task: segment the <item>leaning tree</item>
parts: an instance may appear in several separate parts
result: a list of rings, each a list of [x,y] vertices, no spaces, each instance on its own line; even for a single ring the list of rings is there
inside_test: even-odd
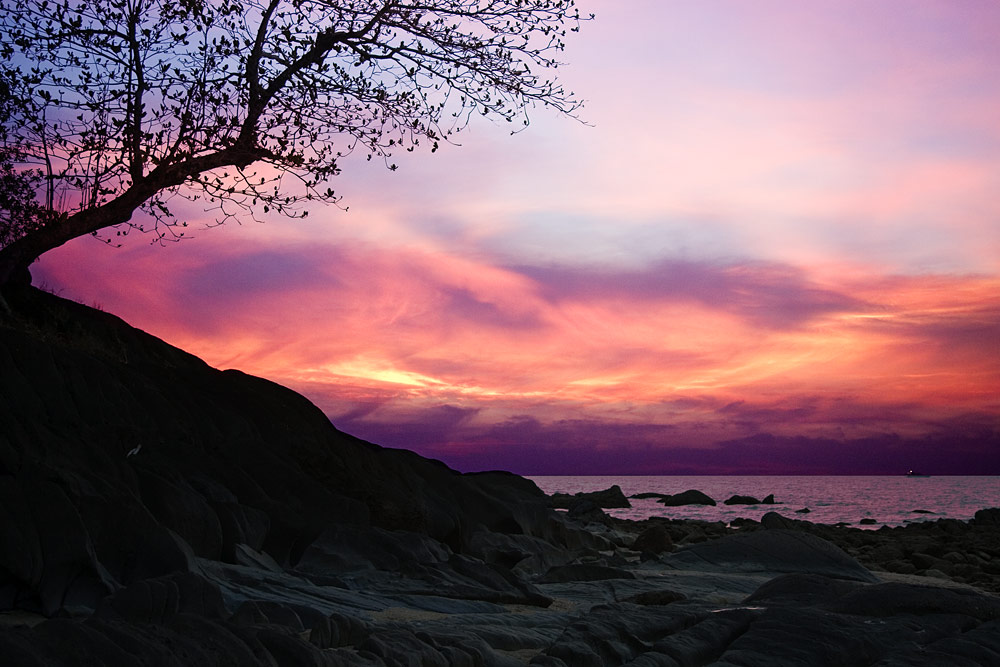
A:
[[[551,76],[567,35],[583,20],[572,0],[19,0],[0,7],[0,52],[5,62],[1,92],[6,92],[0,153],[14,209],[0,217],[0,285],[45,252],[79,236],[96,235],[108,240],[137,228],[160,240],[182,238],[186,224],[176,198],[201,202],[216,222],[273,211],[292,216],[306,216],[308,202],[335,202],[339,196],[328,184],[350,153],[391,163],[392,154],[426,146],[432,151],[480,114],[524,127],[530,108],[542,105],[573,116],[580,103]],[[24,193],[36,186],[38,201]]]

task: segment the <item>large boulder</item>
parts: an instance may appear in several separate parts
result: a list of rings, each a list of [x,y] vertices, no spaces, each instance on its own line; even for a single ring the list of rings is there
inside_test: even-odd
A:
[[[636,538],[631,549],[644,553],[653,554],[667,553],[673,550],[673,541],[669,530],[664,526],[660,524],[655,524],[642,531]]]
[[[722,502],[726,505],[756,505],[761,503],[761,501],[755,497],[746,495],[734,495]]]
[[[550,505],[555,508],[570,509],[582,502],[587,501],[600,508],[630,508],[631,504],[618,485],[613,485],[607,489],[590,492],[579,492],[574,494],[556,493],[550,497]]]

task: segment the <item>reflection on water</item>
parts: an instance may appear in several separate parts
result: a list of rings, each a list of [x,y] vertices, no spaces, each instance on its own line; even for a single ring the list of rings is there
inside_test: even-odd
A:
[[[981,508],[1000,506],[1000,477],[910,477],[900,476],[640,476],[551,476],[530,478],[546,493],[573,493],[600,490],[617,483],[627,496],[645,492],[675,494],[690,489],[700,490],[716,500],[717,506],[694,506],[666,507],[652,499],[630,499],[632,508],[605,510],[612,516],[629,519],[642,519],[652,516],[726,522],[742,517],[759,520],[766,512],[775,511],[787,517],[829,524],[844,522],[863,528],[877,528],[883,525],[897,526],[912,522],[949,518],[968,520]],[[773,493],[777,504],[752,506],[740,505],[726,506],[722,502],[734,495],[747,495],[762,498]],[[873,525],[859,525],[861,519],[875,519]],[[808,507],[809,513],[796,513]]]

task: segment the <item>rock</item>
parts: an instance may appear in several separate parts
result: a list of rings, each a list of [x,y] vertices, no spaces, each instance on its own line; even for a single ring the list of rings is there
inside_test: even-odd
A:
[[[774,494],[769,494],[762,500],[762,504],[775,504]]]
[[[768,512],[762,517],[760,522],[763,527],[767,529],[795,529],[802,522],[784,517],[776,512]]]
[[[567,512],[568,517],[577,521],[599,523],[606,525],[610,525],[610,517],[598,506],[590,500],[584,499],[572,504]]]
[[[630,508],[631,504],[618,485],[613,485],[607,489],[593,492],[580,492],[572,495],[560,493],[553,494],[550,498],[550,506],[569,510],[574,504],[584,500],[589,501],[599,508]]]
[[[193,614],[207,618],[220,619],[228,616],[219,587],[195,573],[184,572],[139,581],[117,591],[102,602],[97,614],[103,617],[122,618],[133,621],[162,623],[179,613]]]
[[[729,571],[789,573],[795,572],[817,574],[830,577],[868,582],[879,581],[873,574],[837,546],[821,538],[799,531],[779,529],[770,529],[746,533],[739,533],[709,542],[688,546],[664,557],[661,562],[677,569],[710,569],[717,568]]]
[[[914,553],[910,555],[910,560],[918,569],[922,570],[935,568],[942,569],[948,567],[949,563],[939,558],[923,553]]]
[[[863,518],[858,522],[862,525],[873,525],[877,523],[877,521],[873,518]]]
[[[937,569],[930,568],[923,572],[923,576],[932,578],[949,580],[950,579],[949,575]]]
[[[806,507],[798,510],[795,510],[795,513],[805,514],[811,512],[810,508]]]
[[[755,505],[762,504],[760,500],[752,496],[740,495],[734,495],[724,501],[724,504],[729,505]],[[772,505],[773,503],[773,495],[772,497]]]
[[[1000,525],[1000,508],[988,508],[979,510],[974,515],[973,523],[978,526],[996,526]]]
[[[744,604],[783,604],[800,606],[805,605],[811,606],[835,601],[858,589],[862,584],[856,581],[835,578],[813,573],[792,573],[778,576],[765,583],[744,600]]]
[[[372,628],[370,624],[356,617],[338,613],[334,613],[316,622],[310,632],[309,641],[322,649],[335,648],[345,646],[360,645],[372,634]]]
[[[952,614],[963,615],[982,621],[1000,620],[1000,598],[965,588],[944,588],[891,582],[859,587],[835,601],[825,604],[824,608],[835,612],[883,618],[903,614],[922,615]]]
[[[645,530],[637,536],[632,546],[633,550],[645,553],[656,554],[666,553],[673,550],[673,542],[669,531],[663,525],[655,524]]]
[[[651,492],[645,492],[641,493],[635,494],[629,497],[635,499],[658,499],[667,498],[671,495],[661,493]]]
[[[555,583],[581,581],[598,581],[612,579],[634,579],[635,575],[625,570],[600,565],[586,564],[571,564],[551,568],[539,581],[539,583]]]
[[[715,506],[717,502],[699,490],[688,490],[678,494],[667,496],[657,501],[667,506],[702,505]]]
[[[641,593],[624,598],[622,601],[645,606],[652,605],[666,605],[688,599],[686,595],[677,591],[669,590],[653,590],[651,591],[645,591]]]
[[[908,561],[898,560],[884,562],[883,566],[886,571],[902,574],[915,574],[918,568]]]

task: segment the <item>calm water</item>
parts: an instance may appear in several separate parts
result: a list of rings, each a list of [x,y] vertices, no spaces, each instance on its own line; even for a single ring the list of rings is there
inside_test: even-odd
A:
[[[864,517],[877,520],[876,528],[884,524],[892,526],[941,518],[970,519],[979,508],[1000,507],[1000,477],[934,477],[922,478],[863,476],[680,476],[676,477],[656,476],[542,476],[530,478],[546,493],[571,493],[601,490],[617,483],[627,496],[644,492],[675,494],[690,489],[700,490],[716,500],[717,506],[666,507],[653,500],[630,499],[633,508],[605,510],[612,516],[629,519],[641,519],[654,516],[727,522],[738,517],[760,519],[766,512],[776,511],[785,516],[827,524],[846,522],[855,525]],[[742,506],[725,506],[722,501],[736,494],[753,496],[762,500],[767,494],[774,494],[776,505]],[[808,515],[794,512],[803,508],[810,508]],[[924,509],[934,514],[914,513]]]

